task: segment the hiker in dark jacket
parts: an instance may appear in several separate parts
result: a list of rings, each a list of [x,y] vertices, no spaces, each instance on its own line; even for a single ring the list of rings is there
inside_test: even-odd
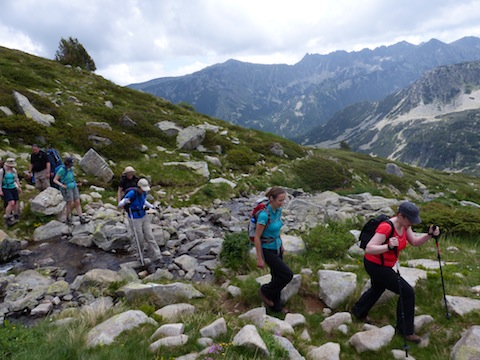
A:
[[[32,147],[31,162],[29,168],[29,174],[30,178],[34,177],[35,183],[35,187],[40,191],[44,190],[50,186],[50,163],[48,155],[43,151],[39,147],[37,144],[33,144]]]
[[[124,170],[124,171],[121,177],[117,192],[117,201],[120,202],[125,195],[126,194],[131,190],[137,188],[138,177],[136,176],[135,175],[135,169],[131,166],[127,166]]]
[[[397,304],[397,323],[396,327],[397,333],[404,335],[406,340],[416,343],[420,342],[422,338],[414,333],[415,292],[411,285],[393,270],[401,251],[407,246],[407,242],[414,246],[420,246],[435,236],[439,236],[440,232],[438,227],[430,226],[428,233],[415,235],[410,227],[421,222],[418,206],[407,201],[400,204],[397,214],[389,220],[394,224],[394,235],[388,239],[392,229],[388,222],[381,223],[377,228],[375,234],[366,246],[366,253],[364,259],[364,266],[371,279],[371,286],[352,307],[352,312],[354,316],[363,321],[368,321],[368,313],[386,289],[402,295]]]
[[[282,207],[286,198],[286,191],[282,188],[278,187],[274,187],[265,194],[269,201],[268,205],[264,209],[259,212],[254,239],[257,257],[257,266],[263,270],[266,263],[270,268],[272,278],[270,283],[262,285],[259,290],[260,295],[265,305],[273,311],[287,313],[288,311],[281,302],[281,290],[293,279],[293,271],[284,263],[283,258],[284,249],[280,235],[280,231],[283,224],[281,219],[282,211]]]

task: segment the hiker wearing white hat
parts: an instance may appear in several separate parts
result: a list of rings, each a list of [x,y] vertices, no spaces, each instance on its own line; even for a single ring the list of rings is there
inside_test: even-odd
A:
[[[137,238],[139,249],[139,256],[143,263],[143,251],[146,245],[152,260],[152,265],[148,272],[154,272],[156,268],[160,268],[162,255],[161,255],[159,247],[153,235],[151,227],[150,221],[146,215],[145,207],[152,209],[157,209],[157,207],[148,202],[146,198],[148,192],[151,189],[147,179],[142,178],[137,181],[137,188],[128,191],[124,198],[118,203],[118,207],[123,207],[128,213],[129,220],[131,224],[133,235]]]
[[[136,171],[132,166],[127,166],[124,170],[121,177],[118,188],[117,195],[117,201],[120,202],[121,200],[125,195],[127,193],[131,190],[136,188],[139,178],[135,175]]]
[[[16,163],[14,158],[6,158],[3,169],[0,169],[0,178],[1,184],[0,191],[0,195],[3,199],[5,205],[5,212],[4,216],[6,227],[10,226],[16,223],[20,217],[18,212],[19,208],[19,193],[21,193],[21,187],[16,169]]]

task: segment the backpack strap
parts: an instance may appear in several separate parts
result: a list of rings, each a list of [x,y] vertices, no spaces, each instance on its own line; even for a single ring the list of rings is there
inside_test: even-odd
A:
[[[393,235],[395,230],[394,225],[390,219],[389,219],[384,222],[388,223],[391,227],[391,231],[388,237],[386,237],[386,239],[384,243],[382,244],[386,244]],[[380,265],[384,266],[384,259],[383,254],[380,254],[381,262],[383,263]],[[398,258],[397,252],[397,249],[395,247],[394,252],[395,250],[395,254]]]

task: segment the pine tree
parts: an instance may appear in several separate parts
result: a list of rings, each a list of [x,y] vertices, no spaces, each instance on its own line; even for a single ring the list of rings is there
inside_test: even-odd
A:
[[[95,71],[96,69],[95,62],[90,56],[85,49],[82,44],[80,44],[76,38],[69,37],[66,41],[63,37],[59,43],[59,47],[55,55],[55,60],[65,65],[70,65],[73,67],[79,67],[86,70],[91,71]]]

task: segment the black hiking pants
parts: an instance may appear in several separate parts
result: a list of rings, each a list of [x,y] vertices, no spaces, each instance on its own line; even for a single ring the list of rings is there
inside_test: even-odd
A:
[[[402,278],[392,268],[376,264],[364,258],[364,265],[367,272],[370,276],[372,285],[360,298],[352,307],[352,313],[359,318],[366,317],[368,313],[386,289],[398,294],[400,293],[400,285],[402,297],[398,299],[397,308],[397,323],[396,328],[398,333],[408,335],[414,334],[414,318],[415,296],[414,289]],[[405,319],[405,330],[404,327],[404,322],[402,319],[402,302],[403,304],[403,311]]]
[[[266,264],[270,267],[271,277],[271,282],[261,286],[261,291],[266,297],[274,302],[273,311],[278,312],[282,311],[281,294],[281,290],[293,279],[293,271],[284,263],[280,249],[277,250],[263,249],[263,257]]]

